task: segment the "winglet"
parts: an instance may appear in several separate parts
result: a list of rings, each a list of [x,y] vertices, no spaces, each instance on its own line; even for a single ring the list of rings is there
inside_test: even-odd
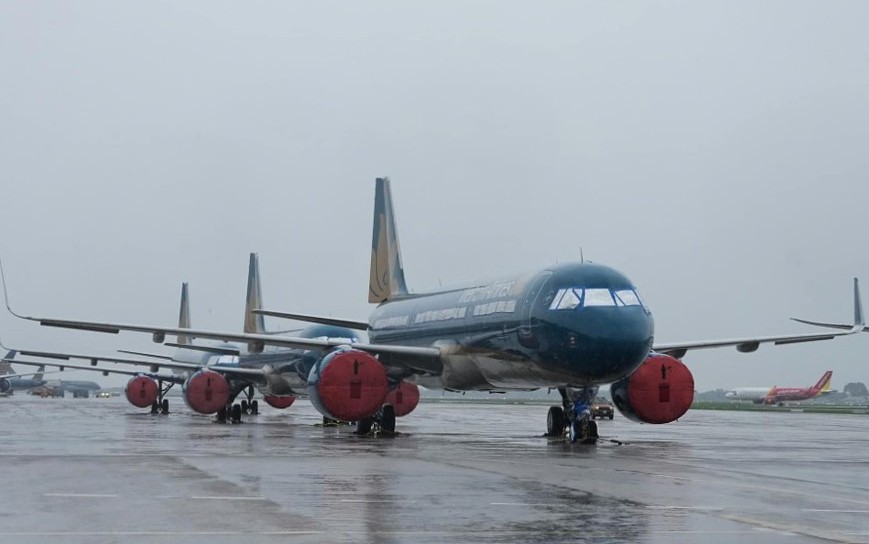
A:
[[[178,327],[187,329],[191,328],[191,323],[189,297],[188,283],[183,281],[182,285],[180,307],[179,314]],[[180,335],[176,338],[178,344],[186,345],[191,343],[191,337],[184,335]]]
[[[389,178],[376,178],[376,185],[370,273],[369,298],[369,303],[379,303],[399,295],[408,293],[403,269],[392,201]]]
[[[258,259],[258,253],[250,253],[248,280],[244,320],[244,332],[251,334],[266,334],[263,315],[254,313],[254,310],[263,308],[263,301]]]
[[[858,278],[854,277],[854,329],[858,328],[862,330],[865,325],[864,315],[862,307],[862,301],[860,295]]]
[[[2,260],[0,260],[0,279],[2,279],[3,292],[5,305],[7,309],[13,316],[18,317],[22,317],[15,313],[10,306],[7,288],[5,276],[5,272],[2,264]]]

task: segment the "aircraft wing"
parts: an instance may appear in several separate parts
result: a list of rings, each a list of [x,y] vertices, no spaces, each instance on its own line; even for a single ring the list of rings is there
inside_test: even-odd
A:
[[[33,376],[41,372],[33,372],[31,373],[26,373],[8,374],[0,375],[0,379],[19,378]],[[8,359],[4,359],[0,362],[17,362],[16,360]],[[44,366],[44,363],[39,364]],[[45,372],[42,373],[45,374]]]
[[[309,350],[326,351],[343,346],[351,346],[356,349],[380,356],[385,364],[393,366],[404,366],[418,372],[431,373],[439,373],[441,369],[440,350],[428,347],[401,346],[359,343],[351,343],[346,339],[318,338],[308,338],[263,334],[235,333],[192,329],[103,322],[94,322],[25,316],[17,314],[10,307],[10,312],[17,317],[37,322],[44,326],[118,334],[121,330],[151,334],[154,341],[162,344],[168,336],[208,339],[249,344],[252,352],[259,352],[266,345]],[[163,363],[157,363],[161,366],[170,366]],[[201,368],[198,364],[193,366]]]
[[[129,375],[139,375],[141,371],[122,371],[110,368],[95,368],[99,362],[149,367],[150,373],[156,373],[162,368],[194,372],[206,368],[213,370],[234,378],[262,378],[267,374],[267,370],[260,368],[247,368],[224,365],[215,365],[209,366],[200,364],[171,361],[164,362],[115,357],[109,357],[58,352],[49,352],[18,349],[16,354],[26,356],[68,361],[76,359],[90,361],[90,366],[78,365],[73,365],[65,363],[50,363],[44,362],[39,364],[63,368],[71,368],[91,370],[97,370],[101,372],[117,373]],[[4,359],[3,361],[18,362],[18,359]],[[32,361],[26,362],[20,361],[24,364],[36,364]]]
[[[796,318],[791,318],[791,320],[802,323],[821,327],[844,330],[849,330],[853,328],[853,325],[849,324],[833,323],[813,321]],[[869,327],[864,326],[861,330],[864,332],[869,332]]]
[[[735,346],[739,352],[753,352],[762,344],[769,343],[778,345],[834,339],[839,336],[849,335],[869,329],[865,323],[859,290],[858,279],[854,278],[853,282],[854,302],[854,321],[851,325],[814,322],[796,319],[796,321],[814,325],[824,326],[837,329],[842,329],[842,332],[814,333],[807,333],[792,335],[753,337],[735,339],[688,342],[664,343],[655,344],[652,349],[658,352],[665,353],[680,359],[689,350]]]
[[[161,374],[153,372],[145,372],[132,370],[100,368],[87,365],[80,365],[61,363],[34,361],[29,361],[17,359],[12,360],[3,358],[2,362],[11,362],[17,364],[36,366],[50,366],[62,369],[68,368],[72,369],[94,371],[103,373],[103,375],[114,374],[133,376],[144,375],[159,380],[176,383],[183,383],[186,378],[178,375],[165,374]]]

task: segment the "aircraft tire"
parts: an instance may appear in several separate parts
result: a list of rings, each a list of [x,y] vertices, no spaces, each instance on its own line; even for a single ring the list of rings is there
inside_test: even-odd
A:
[[[169,414],[169,400],[167,399],[163,399],[161,405],[162,413],[165,414]]]
[[[256,415],[259,413],[258,408],[258,401],[256,400],[252,400],[250,404],[250,408],[251,414]]]
[[[242,413],[250,413],[249,406],[247,400],[242,400],[241,403],[241,409]]]
[[[237,403],[232,405],[231,412],[231,419],[233,423],[241,423],[242,415],[242,406]]]
[[[384,433],[395,434],[396,418],[394,407],[390,405],[387,405],[382,408],[381,423],[381,429]]]
[[[158,401],[154,401],[151,406],[151,414],[155,414],[159,413],[160,406],[159,405],[157,402]]]
[[[221,407],[216,414],[216,422],[221,423],[226,423],[227,417],[227,408],[225,407]]]
[[[567,423],[563,408],[559,406],[551,406],[547,416],[547,431],[546,436],[557,437],[562,435],[567,425]]]
[[[368,418],[357,421],[355,434],[362,435],[368,434],[371,430],[374,422],[372,418]]]

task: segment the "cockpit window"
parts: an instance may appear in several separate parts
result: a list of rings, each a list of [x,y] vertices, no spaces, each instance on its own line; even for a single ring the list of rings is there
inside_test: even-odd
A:
[[[583,290],[580,288],[569,288],[565,289],[562,289],[557,292],[555,297],[550,305],[550,309],[565,310],[571,310],[579,307],[582,302]]]
[[[591,288],[585,289],[578,287],[559,289],[554,295],[549,306],[549,310],[572,310],[580,307],[605,306],[617,306],[621,307],[636,306],[644,306],[637,292],[632,289],[625,289],[611,290],[604,288]]]
[[[610,289],[585,289],[585,307],[594,306],[614,306],[615,304],[613,297],[609,290]]]
[[[622,290],[618,290],[613,293],[617,306],[641,306],[642,304],[637,294],[633,290],[626,289]]]

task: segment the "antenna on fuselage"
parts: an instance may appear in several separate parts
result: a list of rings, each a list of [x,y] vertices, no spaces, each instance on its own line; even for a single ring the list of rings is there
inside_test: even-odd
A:
[[[584,260],[583,249],[581,245],[580,247],[580,251],[581,263],[582,263],[586,262]]]

